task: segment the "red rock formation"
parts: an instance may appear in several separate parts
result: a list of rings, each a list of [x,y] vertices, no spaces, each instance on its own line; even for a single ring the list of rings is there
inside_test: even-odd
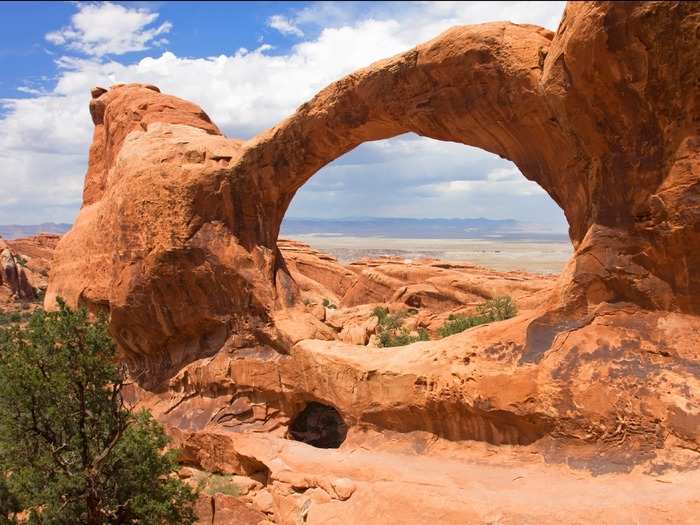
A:
[[[201,109],[193,104],[171,96],[160,94],[158,87],[147,85],[137,91],[119,90],[123,85],[114,85],[112,90],[108,91],[102,88],[93,88],[90,112],[95,127],[90,153],[89,163],[84,186],[83,205],[89,205],[101,199],[106,188],[110,186],[109,171],[114,163],[126,137],[133,131],[140,128],[145,131],[149,124],[157,122],[184,125],[203,130],[211,135],[222,135],[218,129]]]
[[[190,460],[212,470],[221,460],[234,469],[270,472],[262,504],[280,523],[325,523],[345,509],[365,522],[403,505],[402,484],[385,493],[389,499],[366,514],[374,486],[359,473],[337,468],[340,484],[296,474],[323,471],[338,458],[281,441],[289,426],[312,400],[337,408],[349,430],[340,458],[362,449],[382,459],[382,443],[360,444],[360,433],[379,432],[385,437],[430,435],[435,443],[474,441],[524,447],[548,463],[565,463],[597,473],[612,469],[651,474],[679,467],[693,469],[700,449],[700,350],[700,249],[699,163],[700,5],[691,2],[569,3],[557,33],[532,26],[498,23],[454,28],[406,53],[375,63],[328,86],[279,125],[244,143],[224,138],[199,108],[139,84],[94,91],[91,110],[96,126],[85,187],[84,205],[73,229],[59,242],[45,302],[50,308],[59,294],[72,303],[110,311],[110,328],[138,379],[132,394],[195,447]],[[405,288],[404,271],[387,262],[367,264],[355,278],[335,262],[277,242],[281,220],[296,191],[323,166],[364,142],[410,132],[478,147],[514,161],[526,177],[540,184],[565,211],[576,252],[549,298],[532,300],[532,309],[513,319],[475,328],[445,340],[418,343],[393,351],[339,343],[327,312],[303,304],[304,297],[323,294],[352,305],[370,299],[437,304],[444,297],[456,305],[490,293],[457,269],[425,264],[411,268],[417,282]],[[445,515],[445,523],[493,519],[494,507],[471,500],[475,515],[456,507]],[[531,513],[539,519],[549,514],[571,520],[593,516],[591,505],[581,505],[570,515],[557,505]],[[678,490],[663,516],[680,519],[689,495]],[[404,461],[420,471],[422,463],[404,453],[391,461],[393,477]],[[627,520],[635,502],[621,499],[615,516]],[[505,519],[523,521],[506,496]],[[424,439],[412,450],[432,455]],[[286,468],[270,451],[271,445],[287,461]],[[526,494],[540,494],[542,485],[532,485]],[[345,333],[346,340],[357,341],[362,334]],[[459,291],[447,286],[458,275]],[[490,477],[489,491],[501,494]],[[679,475],[682,484],[695,474]]]
[[[522,309],[529,309],[540,305],[556,283],[556,275],[539,275],[520,271],[500,272],[466,263],[425,259],[407,262],[399,258],[384,257],[377,259],[365,258],[345,266],[333,258],[314,249],[302,242],[280,239],[278,245],[293,279],[299,286],[303,299],[320,304],[325,297],[338,306],[348,307],[373,303],[402,302],[408,307],[427,308],[433,312],[441,312],[475,305],[498,296],[510,295]]]
[[[675,37],[671,46],[664,35],[694,35],[696,5],[655,2],[642,4],[578,3],[569,5],[556,35],[541,28],[500,23],[455,28],[413,50],[367,67],[329,86],[280,125],[245,144],[222,138],[201,109],[147,87],[131,85],[96,91],[91,107],[96,127],[85,188],[84,211],[60,248],[49,303],[57,292],[71,300],[109,306],[115,333],[123,347],[136,354],[158,354],[163,345],[185,348],[197,340],[225,338],[226,326],[253,310],[264,320],[264,312],[294,302],[297,290],[277,252],[276,241],[281,219],[296,190],[321,167],[362,142],[409,132],[476,146],[513,160],[527,177],[539,183],[565,211],[577,251],[564,275],[557,300],[568,318],[586,316],[586,305],[628,300],[645,308],[694,312],[700,311],[700,283],[695,256],[697,214],[694,157],[697,146],[695,92],[698,54],[695,37]]]
[[[291,240],[279,239],[278,247],[283,255],[289,272],[304,296],[309,297],[315,297],[320,303],[324,297],[337,304],[353,285],[356,280],[355,273],[346,268],[332,257],[318,251],[303,243]],[[363,302],[372,302],[368,300]]]
[[[6,303],[10,303],[18,301],[27,301],[35,298],[35,291],[25,270],[26,260],[13,251],[6,241],[0,238],[0,301]]]
[[[48,282],[48,277],[53,257],[54,251],[60,239],[60,235],[50,234],[40,234],[35,236],[15,239],[7,241],[7,244],[15,253],[20,255],[25,263],[25,268],[29,275],[29,279],[35,288],[46,289]]]

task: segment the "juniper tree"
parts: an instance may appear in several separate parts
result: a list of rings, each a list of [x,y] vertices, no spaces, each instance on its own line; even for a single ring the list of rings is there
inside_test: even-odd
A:
[[[123,402],[124,371],[115,361],[115,349],[103,317],[91,322],[85,309],[73,310],[61,302],[58,312],[37,312],[26,326],[16,326],[0,331],[0,522],[12,523],[18,510],[24,511],[23,519],[35,524],[189,524],[195,521],[193,506],[195,494],[173,474],[177,466],[173,451],[165,451],[168,440],[161,426],[146,412],[135,413]]]

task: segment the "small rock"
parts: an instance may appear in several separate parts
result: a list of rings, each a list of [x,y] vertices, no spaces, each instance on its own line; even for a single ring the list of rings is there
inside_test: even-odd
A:
[[[246,495],[250,492],[258,490],[264,486],[259,482],[246,476],[235,475],[231,477],[233,482],[239,489],[241,495]]]
[[[312,306],[310,310],[312,314],[315,317],[320,321],[325,321],[326,319],[326,309],[322,305],[316,304]]]
[[[188,479],[193,477],[197,474],[197,470],[190,467],[182,467],[177,473],[178,477],[181,479]]]
[[[353,481],[346,478],[338,478],[333,480],[331,484],[334,491],[336,495],[339,500],[344,501],[350,498],[356,489],[356,487]]]
[[[271,494],[267,489],[263,489],[258,492],[253,499],[253,507],[261,512],[268,514],[272,514],[274,511],[274,502]]]

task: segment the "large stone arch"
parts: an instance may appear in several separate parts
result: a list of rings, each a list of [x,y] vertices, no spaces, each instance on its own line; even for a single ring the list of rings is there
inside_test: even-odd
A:
[[[552,114],[539,92],[544,56],[554,34],[539,27],[499,23],[474,26],[457,27],[416,48],[358,71],[332,84],[299,108],[295,114],[259,137],[243,151],[232,171],[234,180],[249,181],[252,173],[263,190],[260,195],[267,212],[258,219],[277,227],[295,192],[323,166],[364,142],[384,139],[408,132],[440,140],[457,142],[480,148],[513,161],[530,178],[545,188],[560,205],[568,202],[566,182],[552,175],[562,160],[553,158],[570,147],[555,130],[547,130]],[[243,237],[251,245],[262,242],[272,247],[278,234],[275,229]],[[577,219],[578,209],[568,206],[572,218]],[[544,136],[546,140],[534,141],[536,136]],[[276,190],[273,197],[268,191],[273,186]]]
[[[405,53],[374,64],[331,84],[280,124],[245,143],[224,138],[199,107],[160,93],[153,86],[125,85],[94,91],[90,109],[96,126],[85,185],[84,206],[73,228],[59,244],[47,296],[47,307],[60,295],[70,302],[109,308],[113,332],[128,355],[181,362],[218,349],[225,343],[248,346],[260,341],[284,350],[285,342],[274,329],[274,312],[295,304],[295,285],[276,246],[280,223],[295,192],[321,167],[361,143],[408,132],[478,147],[512,160],[527,178],[540,184],[565,211],[576,252],[544,313],[559,319],[579,319],[602,302],[627,302],[645,309],[700,313],[700,232],[698,149],[700,145],[698,6],[692,3],[654,2],[622,3],[569,3],[557,33],[533,26],[499,23],[457,27]]]

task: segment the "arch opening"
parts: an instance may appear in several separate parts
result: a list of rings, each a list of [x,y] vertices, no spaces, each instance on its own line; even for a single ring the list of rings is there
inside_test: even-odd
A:
[[[303,442],[318,448],[339,448],[346,438],[347,432],[347,426],[338,410],[331,406],[316,402],[309,402],[301,412],[293,419],[289,428],[289,436],[294,440]]]
[[[390,255],[471,261],[498,270],[530,270],[543,273],[558,273],[572,254],[567,220],[561,208],[540,184],[527,179],[514,163],[484,149],[408,133],[391,138],[366,142],[338,157],[315,173],[298,189],[285,213],[278,237],[302,241],[345,262],[351,262],[358,255],[379,256]],[[542,259],[552,259],[538,265],[535,257],[527,253],[528,243],[548,243],[554,241],[562,244],[556,251],[541,250]],[[519,249],[511,250],[494,247],[498,241],[518,241]],[[472,248],[459,241],[486,241]],[[500,253],[494,265],[484,264],[495,253]],[[529,259],[526,264],[508,266]]]

